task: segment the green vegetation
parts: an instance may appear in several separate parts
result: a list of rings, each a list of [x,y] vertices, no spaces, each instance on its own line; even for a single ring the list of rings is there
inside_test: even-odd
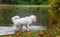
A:
[[[9,26],[10,24],[10,27],[12,23],[11,18],[16,15],[20,15],[18,16],[23,17],[28,16],[33,14],[37,16],[37,23],[36,21],[35,25],[43,25],[51,28],[46,30],[40,31],[35,31],[31,34],[33,35],[28,35],[28,33],[27,32],[23,32],[21,33],[23,37],[41,37],[40,34],[42,32],[41,36],[42,35],[44,37],[57,37],[55,36],[60,35],[60,27],[57,26],[60,26],[60,0],[52,0],[54,1],[50,0],[0,0],[0,26]],[[17,36],[14,34],[13,34],[13,37]],[[0,37],[2,37],[1,35]],[[50,14],[50,15],[49,16],[49,14]],[[52,26],[53,26],[53,27],[52,28]]]
[[[60,0],[53,0],[50,5],[49,13],[60,23]]]
[[[12,24],[11,19],[13,16],[18,15],[21,17],[29,16],[30,15],[35,14],[37,16],[37,20],[38,19],[36,24],[38,25],[43,25],[47,24],[48,19],[49,15],[47,11],[48,7],[48,5],[0,5],[0,10],[1,14],[0,12],[1,17],[0,18],[1,18],[0,23],[1,21],[0,26],[6,26],[10,25],[11,26],[10,24]],[[23,16],[23,14],[24,14],[24,15]],[[3,18],[3,19],[2,20],[2,18]],[[42,22],[41,23],[41,21],[42,21]],[[42,23],[43,23],[44,24],[42,24]]]
[[[20,5],[38,5],[45,4],[45,5],[51,2],[51,0],[0,0],[0,3],[3,4],[10,4],[17,5],[15,4]]]

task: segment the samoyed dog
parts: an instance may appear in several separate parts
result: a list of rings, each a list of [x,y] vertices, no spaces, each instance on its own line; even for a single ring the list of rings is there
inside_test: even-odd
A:
[[[17,27],[17,29],[22,30],[22,26],[26,26],[28,32],[29,30],[30,25],[31,26],[33,22],[36,22],[36,16],[35,15],[32,15],[28,16],[21,18],[19,16],[15,16],[11,18],[13,23],[15,24],[13,25]]]

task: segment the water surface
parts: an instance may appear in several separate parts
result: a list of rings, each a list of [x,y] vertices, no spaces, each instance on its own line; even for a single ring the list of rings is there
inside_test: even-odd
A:
[[[5,35],[14,34],[14,32],[18,29],[15,27],[7,27],[1,26],[0,29],[0,35]],[[30,31],[39,31],[46,30],[46,27],[42,26],[30,26]],[[24,25],[22,29],[23,29],[24,32],[26,29],[26,27]]]

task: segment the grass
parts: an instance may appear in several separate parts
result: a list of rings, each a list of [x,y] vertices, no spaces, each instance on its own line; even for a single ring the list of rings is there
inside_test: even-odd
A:
[[[4,4],[0,4],[0,6],[5,7],[7,6],[12,7],[26,7],[33,8],[31,7],[35,8],[37,7],[44,8],[48,8],[50,6],[48,5],[10,5]]]

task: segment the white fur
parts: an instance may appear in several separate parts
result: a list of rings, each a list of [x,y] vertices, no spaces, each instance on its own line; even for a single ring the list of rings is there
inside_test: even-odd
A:
[[[18,23],[17,20],[21,18],[19,16],[15,16],[11,18],[13,23],[14,23],[14,25]]]
[[[23,18],[19,18],[19,16],[16,16],[12,17],[12,20],[15,26],[17,26],[17,28],[21,28],[21,24],[23,26],[24,24],[29,32],[29,26],[34,22],[36,22],[36,16],[34,15],[30,15],[29,17],[27,16]],[[16,20],[16,18],[17,18],[17,19]]]

